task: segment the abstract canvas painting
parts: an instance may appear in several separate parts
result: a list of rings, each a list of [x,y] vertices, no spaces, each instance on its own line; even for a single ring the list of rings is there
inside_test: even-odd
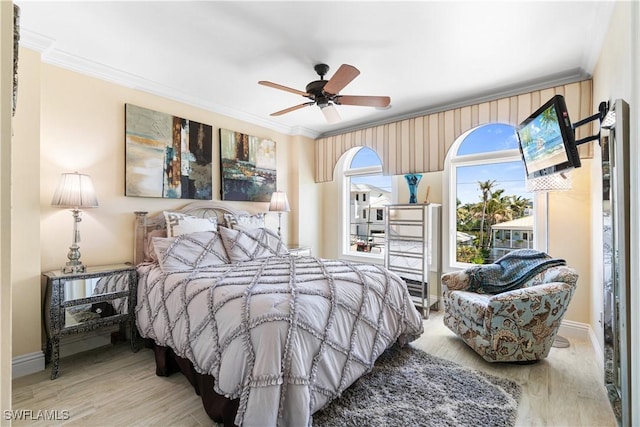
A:
[[[125,196],[212,200],[212,126],[129,104],[125,104],[125,133],[126,159]]]
[[[220,145],[222,188],[221,194],[222,200],[268,202],[272,193],[276,191],[276,145],[274,141],[224,129],[220,129]]]

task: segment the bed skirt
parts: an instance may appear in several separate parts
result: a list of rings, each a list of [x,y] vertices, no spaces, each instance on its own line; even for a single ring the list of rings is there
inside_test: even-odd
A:
[[[221,395],[217,394],[214,390],[214,376],[201,374],[195,371],[191,362],[187,359],[182,358],[176,355],[171,348],[159,346],[154,343],[150,346],[154,349],[156,368],[156,375],[161,376],[167,376],[179,371],[187,378],[192,385],[195,391],[201,398],[205,410],[208,416],[214,421],[218,423],[222,423],[226,427],[231,427],[235,426],[234,422],[239,403],[239,399],[235,399],[231,400]]]

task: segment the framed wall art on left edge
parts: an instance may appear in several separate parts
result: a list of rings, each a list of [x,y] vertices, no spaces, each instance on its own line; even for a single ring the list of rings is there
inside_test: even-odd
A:
[[[125,196],[208,200],[212,200],[212,126],[168,114],[125,103]]]
[[[13,7],[14,13],[13,20],[14,24],[13,51],[13,87],[12,110],[12,115],[15,116],[17,104],[18,76],[18,66],[20,31],[20,7],[14,4]]]

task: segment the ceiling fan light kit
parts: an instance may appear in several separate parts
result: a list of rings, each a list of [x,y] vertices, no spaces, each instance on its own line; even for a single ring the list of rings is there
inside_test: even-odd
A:
[[[360,74],[359,69],[347,64],[342,64],[333,76],[328,80],[323,79],[330,67],[325,64],[318,64],[313,67],[321,79],[310,82],[306,85],[305,92],[275,83],[267,81],[258,81],[259,84],[277,89],[286,91],[309,98],[312,102],[307,102],[272,113],[271,116],[279,116],[315,104],[321,109],[328,123],[335,123],[341,120],[335,105],[367,106],[381,108],[387,108],[390,104],[390,97],[386,96],[372,96],[338,95],[341,90]]]
[[[321,107],[321,110],[325,117],[328,123],[332,124],[340,122],[341,118],[335,106],[335,104],[331,104],[324,107]]]

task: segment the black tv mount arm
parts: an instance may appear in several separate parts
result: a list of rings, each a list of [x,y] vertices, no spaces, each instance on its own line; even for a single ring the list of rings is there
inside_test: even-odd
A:
[[[597,119],[599,120],[598,132],[594,135],[580,139],[575,141],[576,146],[588,142],[595,140],[600,140],[600,126],[609,108],[609,103],[604,101],[599,104],[599,109],[598,113],[574,123],[572,126],[575,134],[575,129],[581,126],[591,122]]]

